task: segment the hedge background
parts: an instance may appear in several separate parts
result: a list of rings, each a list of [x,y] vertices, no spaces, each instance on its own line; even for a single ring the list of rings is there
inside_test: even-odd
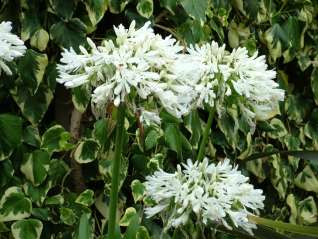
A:
[[[38,238],[41,230],[41,238],[81,238],[80,225],[89,224],[86,236],[102,238],[104,226],[107,219],[107,206],[111,174],[110,169],[114,145],[114,113],[111,106],[107,109],[108,118],[96,120],[90,111],[89,89],[81,86],[71,91],[56,83],[56,64],[60,58],[61,49],[87,44],[85,38],[89,37],[96,42],[113,36],[112,26],[122,23],[127,27],[134,18],[139,26],[150,19],[155,31],[163,35],[171,34],[185,45],[214,41],[226,44],[228,49],[243,45],[252,53],[258,50],[260,54],[265,54],[270,64],[277,72],[277,80],[286,92],[286,100],[280,106],[281,114],[267,122],[259,122],[255,132],[252,136],[243,119],[233,107],[222,119],[217,119],[214,123],[207,154],[218,158],[229,157],[249,176],[256,187],[262,188],[266,196],[266,209],[261,213],[265,217],[300,224],[317,224],[318,160],[305,161],[293,156],[275,155],[251,161],[244,160],[253,153],[276,150],[318,150],[318,2],[314,0],[245,0],[67,0],[0,0],[0,21],[12,21],[15,33],[19,35],[28,47],[26,55],[12,64],[12,69],[17,69],[11,77],[2,74],[0,82],[0,196],[0,238]],[[201,111],[192,113],[181,122],[162,110],[162,128],[150,127],[145,129],[140,126],[137,115],[130,111],[126,120],[126,152],[121,171],[122,186],[120,197],[120,215],[126,214],[120,222],[123,233],[128,223],[129,213],[135,213],[130,207],[134,207],[142,220],[138,238],[160,238],[161,225],[157,221],[142,218],[141,181],[159,165],[172,169],[178,163],[192,156],[197,145],[207,118],[207,112]],[[218,238],[235,238],[221,234]],[[187,229],[196,233],[195,227]]]

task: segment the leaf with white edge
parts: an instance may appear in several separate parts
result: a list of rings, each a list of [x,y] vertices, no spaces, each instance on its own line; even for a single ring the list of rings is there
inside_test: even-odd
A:
[[[147,19],[151,17],[153,13],[153,0],[139,0],[136,8],[138,13],[143,17],[147,18]]]
[[[70,49],[68,48],[73,47],[74,49],[78,49],[78,46],[84,44],[86,40],[85,41],[86,33],[86,26],[80,19],[76,18],[75,18],[67,22],[60,21],[52,25],[50,29],[50,37],[54,42],[60,46],[60,47]]]
[[[180,0],[180,2],[183,7],[187,13],[187,14],[193,18],[202,22],[205,22],[206,16],[205,18],[205,13],[207,9],[208,5],[208,1],[206,0]]]
[[[21,23],[21,38],[23,41],[27,41],[37,30],[41,28],[41,26],[39,18],[38,19],[37,15],[33,9],[28,9],[30,10],[21,13],[22,20]]]
[[[82,164],[89,163],[95,160],[97,157],[99,151],[100,145],[95,140],[91,139],[85,139],[84,141],[80,142],[76,149],[74,153],[74,158],[77,162]]]
[[[45,205],[60,205],[64,204],[64,199],[63,195],[59,194],[49,197],[48,196],[45,200]]]
[[[89,84],[85,84],[85,85],[80,86],[72,89],[72,101],[74,105],[74,106],[78,111],[82,113],[85,112],[86,109],[90,101],[91,96],[91,92]]]
[[[31,214],[32,208],[32,204],[30,200],[26,197],[25,196],[20,187],[14,187],[7,188],[3,195],[0,202],[0,222],[19,220],[29,217]]]
[[[30,125],[25,128],[24,127],[23,134],[23,139],[24,143],[25,143],[38,148],[39,146],[40,148],[41,140],[41,139],[38,128],[31,125]]]
[[[160,137],[160,135],[158,131],[154,129],[151,129],[147,134],[146,138],[145,139],[145,149],[148,150],[149,150],[153,148],[157,145],[158,140]]]
[[[268,133],[268,136],[273,139],[276,139],[281,138],[288,134],[288,133],[283,122],[280,120],[276,118],[275,118],[270,121],[270,125],[275,128],[275,130]]]
[[[52,182],[51,181],[47,181],[46,183],[40,186],[35,186],[28,182],[23,185],[23,190],[24,188],[25,193],[31,200],[34,203],[39,207],[41,207],[42,206],[45,199],[49,190],[50,190],[52,186]]]
[[[30,42],[31,46],[36,48],[41,51],[44,51],[46,49],[49,39],[49,35],[47,31],[42,28],[38,30],[32,35]]]
[[[11,155],[13,149],[17,147],[21,142],[22,134],[22,122],[21,118],[18,117],[13,115],[7,114],[0,114],[0,161],[4,160],[5,159]]]
[[[77,218],[76,215],[72,209],[68,208],[60,208],[60,219],[64,224],[72,226],[70,225],[72,225],[76,222]]]
[[[87,12],[88,12],[88,16],[93,26],[95,26],[103,17],[108,7],[108,0],[86,0],[84,1]]]
[[[312,191],[318,193],[318,180],[315,174],[309,165],[307,165],[302,172],[300,172],[297,176],[295,180],[295,185],[300,188],[307,191]]]
[[[24,162],[21,164],[20,169],[27,179],[29,180],[36,186],[40,185],[46,179],[49,168],[50,160],[50,156],[48,152],[43,150],[36,150],[31,153],[26,154]]]
[[[65,130],[62,126],[58,125],[55,125],[50,128],[43,134],[41,148],[46,150],[50,153],[70,150],[70,149],[74,146],[68,142],[71,138],[71,134]]]
[[[317,106],[318,104],[318,67],[315,67],[311,74],[311,87],[314,97],[314,99]]]
[[[68,20],[72,17],[73,13],[76,8],[76,5],[78,1],[74,0],[66,0],[68,1],[62,0],[50,0],[50,4],[53,9],[54,13],[63,18],[67,20]]]
[[[48,173],[48,178],[51,182],[52,180],[52,185],[61,185],[61,183],[63,183],[64,178],[69,174],[70,174],[71,171],[68,165],[61,159],[51,159],[50,165],[50,169]]]
[[[38,124],[42,119],[48,108],[50,103],[53,98],[53,94],[52,90],[45,85],[41,84],[37,90],[36,94],[32,95],[26,87],[19,86],[14,88],[10,92],[13,98],[19,107],[23,115],[28,121],[34,125]]]
[[[120,219],[119,224],[121,226],[125,227],[129,226],[130,222],[133,217],[137,215],[136,209],[132,207],[128,207],[130,208],[127,208],[122,218]]]
[[[28,49],[23,57],[19,60],[18,69],[20,73],[20,78],[23,82],[23,85],[28,88],[29,88],[32,95],[36,93],[40,84],[42,82],[46,67],[48,64],[48,59],[46,54],[42,54],[35,51],[31,49]]]
[[[137,179],[132,181],[131,186],[132,193],[134,200],[135,203],[142,200],[144,195],[145,189],[145,187],[143,183],[142,183]]]
[[[16,222],[12,224],[11,229],[12,234],[15,239],[40,239],[43,227],[43,225],[41,221],[36,219],[25,219]]]
[[[76,199],[75,202],[79,204],[81,204],[88,207],[92,205],[94,202],[94,191],[90,189],[87,189],[81,193]]]
[[[0,170],[1,174],[0,181],[0,188],[1,188],[6,185],[12,180],[14,173],[14,169],[11,160],[3,160],[5,161],[0,161]]]

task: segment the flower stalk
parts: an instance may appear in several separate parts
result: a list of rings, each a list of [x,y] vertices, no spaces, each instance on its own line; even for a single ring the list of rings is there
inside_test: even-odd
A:
[[[203,136],[202,140],[200,144],[199,151],[197,157],[197,161],[199,161],[199,162],[203,160],[205,153],[205,149],[207,142],[209,134],[212,124],[215,112],[215,110],[214,108],[210,108],[209,113],[208,120],[205,128],[203,134]]]
[[[124,139],[124,128],[125,110],[125,106],[122,102],[118,107],[117,116],[116,136],[115,143],[115,155],[113,160],[112,169],[112,179],[111,183],[110,202],[109,216],[108,229],[108,238],[111,239],[115,239],[115,235],[116,219],[117,211],[118,193],[119,185],[120,169],[122,152]]]

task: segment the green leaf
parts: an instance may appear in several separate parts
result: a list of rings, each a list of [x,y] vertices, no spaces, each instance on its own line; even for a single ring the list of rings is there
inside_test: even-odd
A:
[[[136,8],[138,13],[143,17],[148,18],[150,18],[152,16],[153,12],[153,0],[139,0]]]
[[[145,149],[148,150],[152,149],[153,148],[157,145],[158,140],[160,137],[160,135],[158,131],[154,129],[151,129],[147,134],[145,140]]]
[[[25,159],[23,163],[22,163],[20,167],[21,171],[25,176],[25,177],[33,183],[33,185],[37,186],[43,183],[47,176],[47,173],[49,169],[50,160],[50,156],[48,152],[43,150],[36,150],[29,154],[29,153],[25,155]]]
[[[45,205],[60,205],[64,204],[64,199],[63,195],[59,194],[49,197],[48,196],[45,200]]]
[[[72,101],[74,105],[74,106],[78,111],[82,113],[85,112],[86,109],[90,101],[91,95],[91,93],[90,86],[87,84],[80,86],[72,89]]]
[[[109,138],[114,128],[113,126],[111,129],[111,121],[107,119],[103,118],[95,122],[94,127],[93,133],[94,137],[98,142],[100,145],[105,147],[109,142]]]
[[[174,14],[177,8],[177,1],[175,0],[160,0],[160,6],[166,8],[168,10],[173,14]]]
[[[228,142],[232,147],[233,149],[237,147],[236,146],[238,141],[238,127],[239,127],[237,119],[235,119],[228,114],[229,113],[224,113],[218,120],[217,122],[220,129],[225,136]]]
[[[130,220],[129,226],[128,227],[123,238],[124,239],[135,239],[136,237],[137,232],[139,227],[139,218],[137,214],[133,216]]]
[[[52,183],[51,181],[47,181],[47,182],[43,184],[40,186],[35,186],[32,184],[28,182],[27,182],[23,185],[23,189],[25,193],[31,200],[34,203],[39,207],[41,207],[43,203],[44,202],[48,192],[51,189]]]
[[[93,161],[98,158],[97,157],[99,152],[100,146],[97,141],[96,141],[93,139],[85,139],[79,143],[74,153],[74,158],[77,162],[82,164],[89,163]]]
[[[120,219],[119,224],[120,226],[127,227],[130,223],[132,219],[133,219],[135,215],[137,215],[136,209],[132,207],[128,207],[130,208],[127,208],[122,218]]]
[[[97,25],[97,24],[103,17],[107,9],[108,5],[108,0],[85,0],[85,6],[88,13],[88,16],[93,26]]]
[[[43,227],[43,225],[41,221],[36,219],[24,219],[26,220],[21,220],[16,222],[12,224],[11,229],[12,234],[15,239],[40,239]]]
[[[295,179],[295,185],[298,187],[307,191],[312,191],[318,193],[318,180],[315,174],[309,165],[307,165],[302,172],[299,173]]]
[[[146,227],[142,226],[140,226],[137,232],[136,239],[149,239],[151,238],[148,231]]]
[[[278,230],[292,233],[310,236],[313,236],[317,237],[318,235],[318,228],[316,227],[298,225],[276,221],[271,220],[260,217],[249,215],[248,217],[251,222]]]
[[[51,6],[52,6],[55,13],[61,17],[67,20],[71,18],[76,7],[77,1],[78,0],[70,0],[66,1],[62,0],[50,0]]]
[[[126,8],[124,7],[128,4],[128,0],[109,0],[109,9],[111,13],[117,14],[121,12]]]
[[[205,13],[207,9],[208,4],[207,0],[180,0],[180,2],[183,7],[187,13],[187,14],[193,18],[202,22],[205,22],[206,16],[205,18]]]
[[[203,132],[201,121],[197,111],[192,111],[191,113],[186,116],[185,116],[184,120],[185,126],[190,133],[191,133],[190,142],[196,149],[198,148],[199,140],[202,134],[202,130]]]
[[[53,98],[53,92],[46,86],[41,84],[38,89],[36,93],[37,94],[32,95],[28,90],[27,88],[20,86],[13,89],[10,92],[13,98],[19,107],[22,112],[23,116],[31,123],[34,125],[38,124],[42,119],[47,110],[50,103]]]
[[[63,127],[59,125],[55,125],[50,128],[43,134],[41,148],[46,150],[50,153],[54,152],[58,152],[71,149],[73,145],[69,143],[69,141],[71,137],[70,133],[66,131]]]
[[[38,30],[32,35],[30,42],[31,46],[36,48],[41,51],[44,51],[46,49],[49,39],[49,35],[47,31],[42,28]]]
[[[60,208],[60,219],[64,224],[72,226],[76,221],[77,220],[76,215],[72,209],[68,208]]]
[[[314,99],[317,106],[318,104],[318,68],[316,67],[315,67],[311,74],[311,87],[314,97]]]
[[[24,86],[28,87],[30,90],[32,95],[36,93],[41,82],[42,82],[46,67],[48,64],[48,59],[46,54],[37,53],[37,52],[30,49],[28,49],[25,54],[20,60],[18,65],[18,69],[20,73],[20,78],[23,82]]]
[[[311,106],[307,99],[299,95],[289,95],[286,101],[285,102],[285,106],[287,113],[288,117],[290,120],[294,120],[297,123],[301,123],[303,120],[307,115],[310,110]]]
[[[50,38],[57,44],[61,47],[63,48],[67,48],[73,47],[74,49],[78,49],[79,45],[83,45],[85,42],[86,25],[79,19],[78,18],[74,18],[67,22],[63,22],[61,21],[56,23],[51,26],[50,31]]]
[[[181,139],[180,132],[177,125],[175,124],[168,124],[166,128],[165,129],[165,134],[164,132],[165,138],[165,140],[170,149],[174,151],[180,156],[181,156],[182,150],[182,143]]]
[[[11,155],[13,149],[15,149],[21,143],[22,131],[22,122],[21,118],[18,117],[13,115],[7,114],[0,114],[0,161],[5,159]]]
[[[268,133],[268,136],[273,139],[276,139],[281,138],[288,134],[288,133],[285,127],[283,122],[280,120],[276,118],[275,118],[270,121],[270,124],[275,130]]]
[[[1,173],[0,182],[0,188],[1,188],[10,183],[12,179],[14,174],[14,169],[11,160],[3,160],[5,161],[0,161],[0,175]]]
[[[37,30],[41,28],[41,25],[39,19],[35,10],[31,9],[21,13],[22,18],[21,21],[21,38],[23,41],[27,41]]]
[[[91,218],[90,214],[84,213],[81,216],[77,230],[75,237],[75,239],[93,239],[94,237],[93,225],[90,219],[92,219]]]
[[[25,143],[38,148],[39,147],[40,147],[41,142],[41,138],[39,134],[38,128],[31,125],[30,125],[25,128],[24,127],[23,135],[23,139],[24,143]]]
[[[94,191],[90,189],[87,189],[81,193],[76,199],[75,202],[79,204],[81,204],[88,207],[92,205],[94,202]]]
[[[142,183],[137,179],[136,179],[132,181],[131,186],[132,193],[134,200],[135,203],[142,200],[145,192],[145,187],[143,183]]]
[[[32,205],[31,201],[27,198],[25,196],[22,191],[19,187],[11,187],[6,189],[6,190],[2,196],[0,203],[0,222],[19,220],[29,217],[31,214],[32,209]]]

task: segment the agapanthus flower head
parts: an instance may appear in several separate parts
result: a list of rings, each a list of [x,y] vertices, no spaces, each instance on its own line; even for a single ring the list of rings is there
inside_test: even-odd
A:
[[[15,58],[23,56],[26,50],[26,48],[23,41],[19,39],[20,38],[16,35],[11,33],[12,27],[11,25],[12,23],[8,21],[5,21],[0,23],[0,75],[2,70],[8,75],[11,75],[12,73],[9,67],[6,63],[6,62],[10,62],[14,60]]]
[[[180,55],[179,59],[174,63],[174,74],[185,79],[193,88],[195,93],[193,100],[193,104],[197,107],[203,108],[207,106],[216,108],[219,114],[227,107],[227,101],[236,103],[240,108],[243,113],[249,111],[248,116],[251,122],[256,119],[265,120],[279,113],[278,105],[284,98],[284,92],[274,80],[276,73],[274,70],[269,70],[265,60],[265,56],[258,56],[257,52],[250,57],[246,48],[239,48],[235,49],[231,52],[225,51],[225,45],[219,46],[215,41],[210,44],[207,43],[201,46],[196,45],[188,48],[188,54],[184,55]]]
[[[72,49],[66,50],[62,53],[61,64],[58,65],[59,75],[58,82],[65,84],[65,86],[71,88],[79,86],[83,84],[89,84],[93,87],[92,100],[97,106],[104,107],[105,103],[111,101],[117,106],[126,100],[128,95],[134,92],[142,99],[146,99],[150,95],[157,97],[166,110],[178,117],[187,112],[190,104],[191,98],[187,97],[187,93],[191,91],[191,87],[178,80],[172,73],[171,65],[178,56],[179,52],[183,49],[173,38],[169,37],[164,38],[159,35],[154,33],[148,21],[142,28],[136,29],[134,20],[128,29],[121,25],[113,28],[116,36],[114,41],[110,40],[103,41],[101,45],[97,46],[89,39],[87,39],[90,49],[80,48],[79,54]]]
[[[191,219],[200,220],[205,226],[212,226],[217,224],[221,224],[230,229],[233,227],[241,227],[252,235],[252,230],[257,226],[248,220],[248,215],[253,214],[258,214],[260,209],[264,207],[263,202],[265,198],[262,194],[262,190],[258,189],[254,189],[253,185],[248,183],[249,178],[241,174],[239,170],[231,165],[229,159],[225,159],[224,161],[217,164],[209,163],[207,157],[201,162],[193,162],[189,159],[186,164],[183,164],[183,170],[179,164],[175,173],[168,173],[162,170],[158,170],[151,176],[147,176],[145,184],[146,190],[146,195],[150,197],[155,203],[155,205],[146,207],[145,212],[148,218],[157,214],[162,213],[167,216],[167,228],[174,227],[178,227],[187,224]]]

